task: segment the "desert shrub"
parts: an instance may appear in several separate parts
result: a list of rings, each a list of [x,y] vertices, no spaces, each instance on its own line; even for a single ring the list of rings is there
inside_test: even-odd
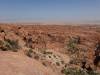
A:
[[[18,40],[15,41],[15,40],[6,39],[4,42],[4,47],[5,45],[6,50],[11,50],[15,52],[17,52],[20,47],[18,43]]]
[[[28,57],[32,57],[33,50],[31,49],[29,49],[26,53],[26,54]]]
[[[47,64],[44,62],[41,63],[46,67],[47,67]]]
[[[79,70],[78,70],[71,68],[67,68],[69,69],[64,69],[63,72],[65,75],[88,75],[84,73],[86,72]]]
[[[3,47],[4,43],[1,39],[0,41],[0,50],[5,51],[7,50]]]
[[[52,52],[48,52],[44,50],[43,53],[44,54],[52,54]]]
[[[95,71],[90,71],[89,73],[88,71],[88,75],[100,75],[100,73],[96,73]]]
[[[61,63],[64,64],[64,61],[62,59]]]
[[[74,68],[69,68],[65,69],[65,67],[61,72],[65,75],[99,75],[99,73],[94,72],[96,71],[91,71],[89,72],[86,70]]]
[[[55,63],[57,64],[55,65],[60,66],[60,63],[58,62]]]
[[[74,52],[78,51],[77,44],[76,40],[74,38],[70,38],[68,44],[67,43],[68,50],[72,53],[76,53]]]
[[[34,59],[39,60],[39,58],[40,58],[38,54],[34,56]]]
[[[0,41],[0,48],[2,51],[13,50],[11,51],[17,52],[20,47],[18,43],[18,40],[14,41],[14,40],[7,39],[3,41]]]
[[[51,58],[51,56],[48,57]]]

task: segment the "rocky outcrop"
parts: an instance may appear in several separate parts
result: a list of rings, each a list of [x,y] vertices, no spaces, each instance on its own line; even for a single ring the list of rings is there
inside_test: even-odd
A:
[[[17,72],[17,71],[22,75],[40,75],[40,73],[44,75],[51,75],[50,72],[55,75],[62,75],[61,70],[66,66],[76,66],[82,68],[95,70],[96,67],[97,71],[100,71],[100,65],[99,67],[100,57],[99,43],[98,45],[97,42],[100,41],[100,32],[97,31],[99,27],[98,27],[96,31],[96,26],[57,26],[49,25],[51,26],[45,25],[47,26],[37,25],[30,26],[26,25],[11,25],[8,24],[4,25],[0,25],[0,53],[1,53],[0,58],[1,58],[0,60],[2,63],[2,65],[0,65],[3,69],[0,69],[0,71],[1,75],[4,71],[9,70],[6,72],[10,74],[2,74],[5,75],[18,75]],[[11,51],[16,50],[14,49],[17,48],[18,56],[16,53],[9,53]],[[46,70],[51,71],[45,73],[45,69]],[[31,65],[31,69],[29,69],[29,65]],[[15,47],[15,45],[19,46],[18,48],[16,47]],[[8,54],[7,52],[2,52],[3,51],[8,51]],[[25,66],[23,64],[27,65],[24,67],[26,68],[22,68]],[[13,50],[9,50],[8,48],[12,49]],[[33,61],[35,64],[35,65],[32,63]],[[37,64],[35,63],[39,63],[39,66]],[[6,50],[2,50],[5,49],[6,47]],[[46,68],[46,69],[43,68],[47,67]],[[9,41],[6,40],[11,40]],[[9,64],[6,63],[8,62]],[[12,66],[10,67],[7,66]],[[49,53],[48,51],[49,49]],[[11,57],[11,61],[10,59]],[[15,63],[16,61],[17,63]],[[18,63],[18,65],[16,64]],[[37,72],[39,71],[39,73]],[[15,44],[12,44],[13,43]],[[16,58],[13,58],[14,57]],[[24,59],[26,60],[23,60]],[[25,62],[22,62],[23,61]],[[20,65],[22,66],[19,66]],[[36,67],[33,67],[34,66]],[[39,67],[39,70],[38,69]],[[51,70],[48,70],[49,69]],[[23,73],[20,73],[21,72]]]

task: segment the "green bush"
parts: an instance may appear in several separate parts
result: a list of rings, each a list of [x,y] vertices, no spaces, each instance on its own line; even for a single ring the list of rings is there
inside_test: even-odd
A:
[[[76,40],[74,38],[70,38],[68,44],[67,43],[68,50],[72,53],[76,53],[74,52],[78,51],[77,44]]]
[[[63,69],[62,72],[64,75],[100,75],[100,74],[93,71],[89,72],[86,70],[74,68],[66,68],[68,69]]]
[[[4,45],[4,43],[1,39],[0,41],[0,50],[4,51],[8,51],[7,50]]]
[[[5,39],[7,40],[1,41],[0,42],[0,49],[3,51],[11,50],[15,52],[17,52],[20,47],[18,43],[18,40],[14,41],[16,40]]]
[[[17,52],[20,47],[18,43],[18,40],[15,41],[15,40],[6,39],[4,42],[4,45],[7,50],[11,50],[15,52]]]

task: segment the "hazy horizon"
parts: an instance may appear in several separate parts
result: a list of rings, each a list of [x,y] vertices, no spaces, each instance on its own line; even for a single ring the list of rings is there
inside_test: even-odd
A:
[[[34,23],[32,22],[45,23],[51,23],[49,22],[58,23],[91,23],[96,24],[94,23],[99,24],[100,22],[100,0],[0,0],[0,22],[30,22]]]

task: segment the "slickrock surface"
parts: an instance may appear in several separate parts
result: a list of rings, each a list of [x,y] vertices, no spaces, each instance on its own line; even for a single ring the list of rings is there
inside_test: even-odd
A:
[[[100,72],[100,26],[92,25],[93,26],[86,25],[88,26],[80,26],[62,25],[30,25],[4,24],[0,24],[0,75],[67,75],[62,73],[62,69],[66,67],[75,67],[82,68],[82,62],[86,61],[85,69],[86,69],[90,66],[91,69],[94,70],[96,69],[97,72]]]

